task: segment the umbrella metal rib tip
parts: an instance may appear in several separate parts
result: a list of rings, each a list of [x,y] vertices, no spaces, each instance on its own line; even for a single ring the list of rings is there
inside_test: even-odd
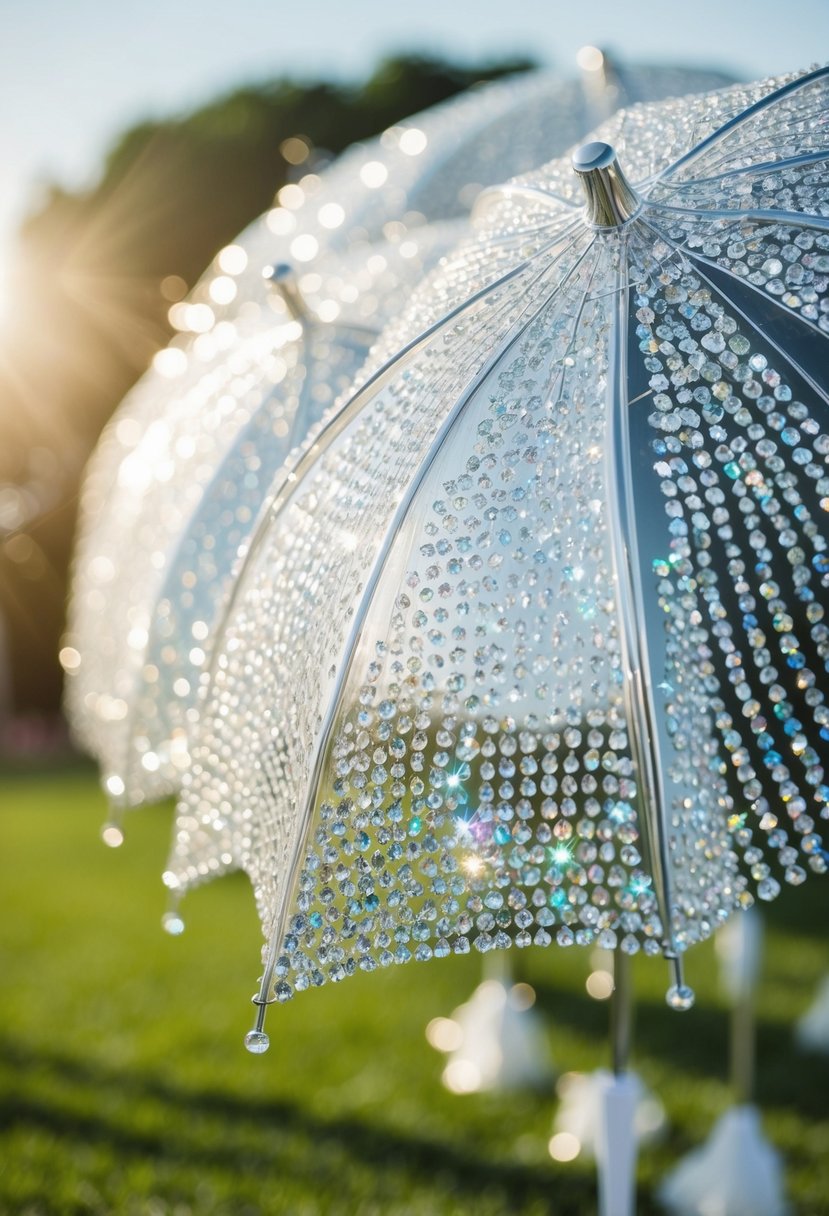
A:
[[[249,1053],[257,1055],[263,1054],[268,1050],[270,1043],[268,1035],[259,1029],[253,1029],[245,1035],[244,1043],[246,1049]]]
[[[586,196],[586,220],[592,227],[611,228],[621,226],[637,214],[641,205],[641,200],[629,183],[619,165],[614,147],[603,141],[592,141],[577,148],[571,158],[573,168],[580,180]]]

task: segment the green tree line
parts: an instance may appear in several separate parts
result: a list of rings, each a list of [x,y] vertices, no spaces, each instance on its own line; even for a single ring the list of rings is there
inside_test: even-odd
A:
[[[60,674],[56,658],[64,615],[68,570],[81,469],[106,419],[171,334],[162,282],[173,275],[192,285],[217,251],[271,204],[277,190],[297,172],[280,150],[287,138],[300,135],[310,144],[312,169],[351,144],[475,84],[532,67],[525,59],[466,66],[422,56],[386,58],[366,81],[355,85],[281,79],[240,88],[182,117],[138,123],[113,143],[94,187],[78,192],[52,185],[39,209],[26,220],[20,235],[20,272],[15,286],[14,311],[0,345],[0,623],[4,622],[13,675],[13,703],[20,711],[56,709],[60,696]]]

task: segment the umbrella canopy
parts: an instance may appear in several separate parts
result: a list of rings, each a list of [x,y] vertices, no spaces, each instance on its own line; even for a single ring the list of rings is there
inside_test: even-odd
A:
[[[403,251],[386,243],[348,255],[320,259],[312,282],[279,265],[258,292],[232,321],[221,321],[184,351],[170,347],[162,355],[181,354],[180,362],[170,369],[165,360],[128,396],[107,429],[86,478],[67,639],[78,655],[69,672],[67,703],[77,738],[101,761],[106,791],[116,804],[133,805],[171,792],[187,762],[187,742],[201,669],[210,653],[215,621],[225,605],[234,566],[249,537],[276,469],[346,388],[363,361],[380,324],[400,307],[411,284],[458,238],[454,226],[423,227]],[[352,284],[352,303],[338,306],[336,317],[326,308],[345,279]]]
[[[826,391],[820,356],[829,323],[829,194],[827,190],[827,70],[621,114],[575,155],[493,193],[479,211],[477,240],[452,258],[414,299],[393,333],[422,332],[370,378],[285,473],[237,583],[215,662],[165,881],[177,891],[212,874],[224,849],[240,859],[252,880],[270,947],[260,1002],[393,962],[555,940],[666,954],[674,962],[673,1006],[692,1003],[677,960],[738,907],[827,867],[817,825],[829,798],[818,750],[825,747],[827,712],[816,676],[826,656]]]
[[[393,125],[376,138],[355,144],[323,171],[307,173],[278,193],[274,207],[257,219],[236,240],[248,262],[236,278],[239,300],[256,298],[258,268],[270,261],[311,263],[318,252],[340,252],[386,239],[399,242],[423,224],[467,217],[481,189],[528,170],[561,153],[623,105],[713,89],[731,82],[722,73],[690,68],[621,64],[593,48],[588,67],[572,79],[549,71],[528,72],[476,88]],[[210,289],[218,267],[200,283],[193,300],[206,302],[220,318],[224,315]]]
[[[188,762],[188,738],[195,716],[200,669],[210,656],[214,620],[224,604],[234,561],[251,533],[275,468],[352,379],[376,330],[398,309],[401,297],[448,245],[450,229],[424,230],[425,221],[465,214],[482,184],[535,163],[552,128],[559,149],[622,99],[662,95],[671,89],[705,87],[711,74],[646,68],[620,73],[599,54],[581,82],[533,72],[445,104],[349,151],[323,177],[310,173],[281,192],[276,206],[222,251],[186,301],[170,311],[182,331],[123,405],[99,444],[86,480],[64,655],[69,679],[66,705],[76,739],[101,762],[105,787],[114,805],[133,805],[174,791]],[[272,261],[297,267],[290,299],[263,294],[261,268]],[[107,826],[106,839],[120,842],[120,829]]]

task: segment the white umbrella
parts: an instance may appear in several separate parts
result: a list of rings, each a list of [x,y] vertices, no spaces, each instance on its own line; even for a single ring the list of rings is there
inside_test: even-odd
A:
[[[778,1154],[764,1139],[757,1110],[752,1104],[731,1107],[718,1121],[705,1145],[688,1155],[672,1173],[661,1189],[660,1198],[669,1211],[680,1216],[784,1216],[788,1208],[783,1200],[782,1171]]]
[[[187,301],[170,310],[183,334],[156,358],[155,370],[130,394],[103,437],[86,478],[67,632],[62,652],[69,679],[66,706],[76,739],[100,760],[106,790],[115,806],[136,805],[175,790],[189,762],[188,742],[197,708],[198,675],[210,656],[215,616],[224,605],[236,558],[249,539],[275,468],[352,378],[377,327],[395,312],[398,299],[447,245],[447,229],[425,229],[424,221],[464,214],[481,185],[536,162],[543,142],[562,148],[583,129],[589,116],[612,110],[619,100],[661,95],[672,88],[705,86],[707,74],[642,68],[611,80],[606,60],[596,51],[582,83],[536,73],[500,83],[432,110],[347,153],[321,177],[311,172],[279,193],[278,204],[219,255]],[[298,318],[283,288],[282,301],[262,294],[261,269],[268,261],[295,263],[293,298],[303,316]],[[108,824],[104,839],[119,844],[121,828]]]
[[[258,303],[250,299],[234,320],[218,322],[186,351],[171,347],[162,354],[182,356],[171,375],[165,361],[129,395],[107,428],[84,483],[81,524],[65,645],[70,648],[66,704],[77,738],[101,763],[105,787],[115,804],[135,805],[173,791],[187,762],[187,743],[200,672],[209,651],[215,618],[226,602],[234,565],[252,531],[275,470],[353,378],[377,332],[366,323],[364,299],[372,298],[375,327],[399,306],[409,285],[452,243],[452,228],[422,228],[402,257],[398,247],[382,245],[371,252],[319,261],[312,289],[301,290],[293,274],[271,293],[263,282]],[[354,284],[353,303],[338,305],[335,316],[325,310],[344,279]]]
[[[722,610],[709,551],[716,527],[733,556],[728,576],[745,597],[737,550],[755,554],[784,655],[795,654],[789,592],[772,583],[753,500],[778,510],[783,540],[803,538],[816,560],[790,546],[791,574],[818,646],[826,630],[809,582],[823,577],[823,540],[795,473],[824,447],[813,413],[824,401],[814,383],[796,402],[789,382],[804,372],[779,350],[777,368],[755,350],[767,337],[724,294],[748,289],[768,312],[819,336],[825,220],[819,213],[825,74],[819,71],[773,88],[773,82],[623,115],[609,127],[642,184],[630,190],[606,147],[583,152],[576,173],[562,161],[504,190],[479,221],[480,235],[410,307],[414,316],[452,293],[446,277],[480,281],[480,289],[364,387],[296,460],[249,555],[226,626],[200,745],[201,763],[181,800],[191,839],[175,850],[168,881],[180,886],[201,878],[193,835],[238,831],[267,925],[290,912],[284,864],[310,893],[319,881],[302,865],[319,838],[371,827],[399,786],[412,841],[439,816],[471,870],[455,884],[476,886],[476,857],[491,875],[507,864],[536,870],[529,849],[539,828],[559,867],[565,917],[554,902],[539,922],[526,905],[502,913],[523,942],[552,918],[563,941],[623,938],[626,950],[680,953],[750,897],[737,854],[746,849],[762,897],[777,888],[742,821],[715,760],[722,745],[792,882],[806,875],[792,854],[799,835],[809,869],[826,868],[805,803],[826,804],[816,753],[796,731],[778,731],[792,758],[757,771],[722,698],[730,681],[759,696],[769,675],[793,681],[771,687],[776,719],[790,722],[792,695],[823,720],[804,659],[789,664],[792,676],[758,666],[759,683],[727,659],[720,674],[708,643],[747,663],[766,659],[751,615],[745,644]],[[653,437],[667,520],[645,547],[660,554],[652,599],[669,623],[666,645],[646,634],[645,576],[635,556],[626,423],[638,418]],[[751,268],[783,235],[802,232],[789,264],[810,289],[777,293],[778,267]],[[627,304],[647,383],[639,411],[628,412],[622,338]],[[794,841],[766,805],[782,783]],[[797,433],[774,445],[777,403],[787,408]],[[591,814],[573,824],[575,795],[588,800]],[[483,946],[506,943],[495,916]],[[660,685],[653,650],[678,687]],[[763,705],[742,694],[757,731]],[[592,195],[587,215],[578,204],[579,177]],[[701,484],[692,479],[683,454],[696,454]],[[739,159],[737,169],[708,172],[727,156]],[[300,941],[289,972],[303,976]],[[648,792],[636,814],[636,775]],[[803,490],[823,489],[806,472]],[[797,128],[796,149],[780,134]],[[792,210],[795,181],[802,210]]]
[[[732,1008],[731,1053],[732,1088],[737,1102],[718,1119],[706,1143],[683,1158],[672,1170],[659,1189],[662,1202],[677,1216],[701,1216],[714,1211],[723,1216],[781,1216],[786,1211],[779,1154],[763,1135],[759,1111],[753,1103],[755,1059],[755,992],[762,954],[762,921],[755,909],[733,918],[717,935],[716,945],[720,966],[720,983]]]
[[[452,1092],[462,1094],[490,1090],[513,1090],[525,1088],[543,1088],[553,1080],[553,1069],[542,1020],[534,1009],[535,993],[530,984],[513,982],[507,962],[508,956],[502,954],[496,958],[488,956],[484,979],[466,1001],[455,1009],[449,1017],[432,1018],[426,1029],[426,1038],[435,1049],[446,1053],[448,1058],[442,1075],[443,1085]]]
[[[66,641],[72,652],[66,700],[76,736],[100,761],[107,790],[114,805],[133,806],[174,791],[188,762],[187,744],[196,708],[200,673],[209,657],[215,622],[227,603],[234,568],[254,528],[275,471],[344,390],[361,365],[378,326],[400,306],[412,284],[458,236],[454,226],[422,227],[403,250],[387,243],[346,255],[318,259],[314,276],[300,276],[284,266],[239,311],[234,321],[221,320],[186,352],[171,347],[162,355],[181,354],[181,364],[171,376],[164,362],[129,395],[106,430],[86,478]],[[104,838],[117,843],[121,832],[111,824]],[[336,301],[344,282],[350,283],[349,301]],[[370,301],[375,329],[367,321],[366,300]]]
[[[640,1078],[629,1066],[629,1042],[633,1036],[633,1004],[630,977],[616,952],[598,948],[591,951],[590,962],[593,967],[585,986],[593,999],[610,1000],[613,1072],[601,1067],[589,1074],[567,1073],[560,1078],[556,1088],[561,1101],[554,1120],[553,1135],[549,1144],[550,1155],[557,1160],[572,1160],[582,1154],[602,1160],[608,1140],[606,1125],[607,1113],[607,1096],[615,1089],[620,1075],[624,1072],[623,1115],[629,1125],[627,1164],[624,1168],[633,1182],[634,1149],[656,1138],[665,1128],[665,1112],[659,1099],[648,1090]]]
[[[392,963],[509,946],[591,944],[668,956],[675,976],[668,1003],[681,1010],[694,1000],[682,977],[681,955],[740,906],[778,893],[771,860],[791,884],[827,866],[816,823],[829,797],[814,743],[827,718],[813,670],[827,638],[821,599],[829,565],[822,522],[825,393],[813,349],[829,329],[827,317],[826,70],[618,115],[592,144],[493,195],[478,217],[478,237],[414,298],[393,333],[412,332],[461,299],[369,380],[299,456],[281,480],[236,587],[183,795],[166,883],[176,891],[210,876],[212,859],[226,847],[250,873],[269,944],[250,1050],[265,1049],[264,1008],[306,988]],[[609,1161],[629,1157],[624,1127],[632,1099],[623,1061],[606,1098]],[[624,1186],[605,1194],[605,1210],[629,1210]],[[612,139],[630,169],[631,187],[608,143]],[[738,803],[726,778],[727,763],[742,788]]]
[[[613,1084],[613,1076],[606,1070],[598,1070],[590,1074],[567,1073],[560,1078],[556,1088],[562,1102],[555,1116],[550,1151],[554,1158],[570,1160],[581,1154],[597,1158],[603,1148],[599,1136],[603,1116],[603,1096],[608,1086]],[[662,1103],[645,1086],[636,1074],[628,1073],[635,1096],[633,1129],[637,1144],[649,1143],[664,1131],[665,1115]]]
[[[805,1050],[825,1053],[829,1053],[829,976],[824,976],[820,984],[816,995],[811,1005],[798,1021],[796,1028],[796,1040],[799,1046]]]

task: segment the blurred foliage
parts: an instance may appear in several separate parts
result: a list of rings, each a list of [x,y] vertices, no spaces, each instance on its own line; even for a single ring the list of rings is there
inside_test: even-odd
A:
[[[188,927],[182,938],[169,938],[158,928],[166,897],[160,881],[170,828],[168,808],[158,807],[129,815],[123,849],[104,851],[95,831],[107,811],[91,770],[78,769],[0,779],[4,826],[0,881],[11,914],[0,921],[0,1211],[27,1216],[118,1213],[128,1216],[317,1216],[590,1216],[596,1212],[594,1169],[588,1161],[555,1164],[547,1153],[556,1101],[552,1091],[452,1096],[438,1083],[442,1064],[423,1038],[426,1024],[466,1000],[482,974],[478,955],[390,968],[311,991],[269,1011],[270,1053],[258,1058],[246,1055],[240,1040],[250,1025],[261,941],[250,886],[240,875],[226,878],[190,895],[182,908]],[[809,1005],[826,960],[824,891],[812,882],[785,894],[766,911],[767,949],[759,995],[757,1095],[765,1132],[783,1155],[792,1214],[829,1214],[829,1058],[797,1053],[791,1023]],[[635,1067],[666,1104],[670,1125],[665,1139],[641,1152],[637,1212],[655,1216],[657,1183],[680,1156],[702,1141],[731,1099],[725,1078],[728,1014],[719,991],[711,944],[691,951],[687,971],[699,998],[693,1011],[676,1015],[663,1002],[668,969],[662,960],[633,959],[636,1011]],[[607,1005],[585,995],[590,951],[534,948],[509,953],[515,977],[534,984],[554,1060],[560,1071],[608,1066]]]
[[[80,193],[53,187],[39,211],[28,219],[21,234],[21,270],[15,293],[15,312],[0,348],[0,488],[18,485],[18,500],[0,503],[0,542],[5,518],[12,521],[11,533],[0,546],[0,610],[10,633],[18,709],[56,707],[61,682],[56,662],[80,470],[106,419],[170,334],[162,280],[174,274],[191,286],[217,251],[271,204],[275,193],[285,182],[321,165],[348,145],[467,88],[533,66],[522,59],[465,67],[426,57],[397,57],[384,60],[368,80],[357,86],[282,80],[240,89],[182,118],[141,123],[124,134],[109,152],[96,186]],[[312,158],[297,170],[279,152],[283,141],[300,134],[312,145]]]

